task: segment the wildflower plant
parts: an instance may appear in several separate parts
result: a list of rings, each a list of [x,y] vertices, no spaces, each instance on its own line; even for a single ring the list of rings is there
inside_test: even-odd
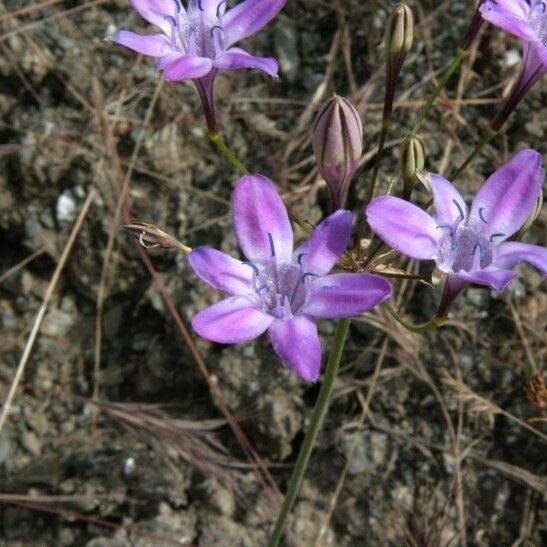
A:
[[[320,108],[310,138],[316,157],[318,174],[327,182],[331,200],[331,213],[314,227],[305,242],[295,248],[290,214],[274,184],[265,175],[249,174],[244,164],[222,139],[212,96],[217,71],[253,67],[276,77],[277,61],[272,58],[255,57],[233,45],[261,29],[285,6],[285,0],[245,0],[228,9],[225,0],[189,0],[185,6],[178,0],[130,0],[137,12],[161,32],[144,36],[125,30],[118,31],[115,42],[158,60],[156,66],[168,81],[193,80],[199,92],[212,142],[242,176],[236,184],[232,201],[234,230],[243,256],[231,257],[205,244],[192,250],[153,224],[136,221],[126,227],[143,245],[187,253],[190,266],[200,279],[227,297],[196,314],[191,321],[196,333],[209,340],[224,344],[245,343],[267,332],[273,352],[305,381],[317,381],[321,371],[321,342],[316,325],[316,319],[338,319],[318,398],[287,489],[287,493],[270,538],[269,547],[277,547],[300,487],[313,447],[325,416],[350,327],[350,319],[385,303],[395,289],[387,277],[416,279],[402,268],[402,257],[433,261],[444,287],[436,317],[424,325],[412,325],[386,304],[394,318],[411,331],[422,332],[444,324],[455,297],[469,285],[481,285],[497,291],[504,290],[517,275],[513,268],[522,261],[530,264],[547,277],[547,248],[519,241],[539,211],[545,174],[541,153],[528,148],[516,154],[489,177],[468,207],[455,182],[488,141],[493,139],[518,102],[547,69],[547,24],[546,3],[538,0],[482,0],[476,3],[468,30],[417,115],[409,133],[400,137],[401,178],[392,182],[389,195],[376,196],[384,146],[389,135],[397,83],[414,38],[413,14],[404,1],[394,6],[385,34],[386,78],[381,131],[371,174],[358,177],[357,169],[363,162],[363,124],[357,109],[346,99],[336,95]],[[441,92],[463,61],[485,20],[522,38],[524,57],[521,72],[506,105],[473,151],[448,179],[434,173],[422,173],[428,159],[420,130]],[[365,183],[366,202],[357,204],[357,224],[351,247],[354,214],[345,209],[349,185]],[[412,202],[416,179],[426,183],[432,202],[424,207]]]

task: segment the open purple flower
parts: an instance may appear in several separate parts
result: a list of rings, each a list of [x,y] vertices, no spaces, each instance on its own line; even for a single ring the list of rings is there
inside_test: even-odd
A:
[[[240,48],[232,47],[235,43],[255,33],[263,27],[283,8],[287,0],[245,0],[226,12],[227,0],[188,0],[186,10],[180,0],[130,0],[136,11],[146,20],[160,29],[162,33],[141,35],[123,29],[117,33],[114,41],[139,53],[159,59],[156,66],[158,70],[163,70],[167,81],[193,80],[200,95],[210,131],[216,130],[213,96],[214,79],[218,70],[234,70],[242,68],[256,68],[277,77],[278,65],[275,59],[252,56]]]
[[[443,306],[448,310],[452,301],[467,283],[477,283],[500,291],[518,275],[511,269],[520,262],[527,262],[547,276],[547,248],[539,246],[508,240],[524,223],[535,207],[545,176],[541,154],[529,149],[520,152],[489,177],[478,193],[469,210],[456,186],[437,174],[429,174],[429,182],[433,197],[433,207],[430,215],[410,202],[391,196],[382,196],[372,201],[366,209],[367,219],[372,229],[389,245],[403,254],[416,259],[434,259],[439,269],[447,276]]]
[[[344,251],[350,239],[352,216],[347,210],[338,210],[318,225],[304,244],[293,251],[293,232],[285,207],[272,182],[260,175],[243,176],[236,186],[233,196],[233,211],[236,237],[247,260],[241,261],[212,248],[200,247],[189,253],[190,264],[199,277],[214,288],[230,296],[199,313],[192,319],[193,328],[204,338],[221,343],[237,343],[252,340],[268,330],[274,350],[284,362],[306,380],[315,381],[320,373],[321,347],[314,319],[347,317],[364,312],[387,299],[391,294],[391,283],[380,276],[356,273],[342,273],[327,275]]]
[[[540,0],[487,0],[480,6],[480,11],[484,19],[518,37],[523,41],[523,60],[521,70],[514,87],[505,105],[491,125],[496,131],[500,129],[516,106],[528,91],[547,71],[547,2]]]

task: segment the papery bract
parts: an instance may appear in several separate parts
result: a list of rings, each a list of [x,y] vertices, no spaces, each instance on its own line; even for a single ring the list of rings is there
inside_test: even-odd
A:
[[[243,176],[236,186],[233,196],[233,211],[236,236],[246,260],[241,261],[209,247],[200,247],[189,253],[189,261],[196,274],[204,281],[230,297],[198,313],[192,320],[193,327],[203,338],[222,343],[234,343],[248,341],[268,331],[273,348],[282,360],[305,380],[314,381],[320,375],[321,347],[315,323],[316,318],[340,318],[362,313],[387,299],[391,294],[391,284],[385,279],[376,275],[357,273],[343,273],[327,275],[346,248],[350,237],[352,217],[350,211],[338,210],[318,225],[303,245],[293,251],[293,232],[284,204],[271,181],[260,175]]]
[[[499,131],[511,113],[527,92],[547,71],[547,3],[542,0],[487,0],[480,6],[480,11],[484,19],[523,40],[523,59],[521,69],[516,82],[504,106],[491,125],[494,130]]]
[[[158,58],[157,69],[162,70],[167,81],[193,80],[199,92],[210,132],[217,130],[213,98],[214,79],[219,70],[234,70],[242,68],[255,68],[263,71],[273,77],[277,76],[278,64],[275,59],[252,56],[240,48],[232,47],[235,43],[259,31],[284,7],[286,0],[245,0],[226,12],[226,0],[188,0],[186,10],[180,0],[130,0],[136,11],[147,21],[159,28],[161,34],[141,35],[123,29],[116,34],[115,41],[141,54]]]
[[[437,174],[430,174],[428,178],[433,197],[431,215],[410,202],[391,196],[378,197],[370,203],[366,210],[367,220],[372,229],[389,245],[403,254],[416,259],[432,259],[446,276],[445,305],[449,307],[451,302],[467,283],[477,283],[500,291],[518,275],[512,270],[518,263],[527,262],[547,276],[547,248],[509,240],[525,222],[535,206],[545,177],[541,154],[528,149],[520,152],[489,177],[476,196],[469,209],[460,193],[452,183]]]

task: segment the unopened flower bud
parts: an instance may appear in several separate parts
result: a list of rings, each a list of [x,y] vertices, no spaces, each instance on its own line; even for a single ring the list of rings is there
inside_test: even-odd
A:
[[[402,156],[401,168],[405,191],[405,200],[409,197],[413,185],[416,179],[417,172],[423,170],[425,163],[425,151],[424,146],[421,140],[415,136],[411,136],[408,140],[405,141]]]
[[[387,60],[386,61],[386,92],[383,116],[385,122],[390,119],[392,110],[396,84],[397,79],[407,55],[412,45],[413,39],[414,22],[412,12],[408,6],[402,2],[394,6],[386,32],[385,40]]]
[[[337,210],[344,206],[350,181],[357,169],[363,148],[362,125],[360,117],[356,109],[347,99],[334,95],[321,109],[313,125],[312,144],[320,173],[326,181],[330,192],[332,210]]]
[[[398,3],[392,11],[386,34],[386,48],[388,57],[397,57],[401,55],[406,55],[412,46],[414,25],[413,14],[409,7],[403,3]]]

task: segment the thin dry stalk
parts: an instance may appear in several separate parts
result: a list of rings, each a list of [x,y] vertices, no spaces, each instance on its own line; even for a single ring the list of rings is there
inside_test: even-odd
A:
[[[496,404],[481,396],[475,392],[465,384],[452,377],[446,369],[441,369],[440,374],[443,383],[454,392],[454,396],[468,407],[469,411],[475,413],[484,413],[492,415],[501,414],[514,423],[536,435],[547,442],[547,435],[520,419],[508,412],[504,410]]]
[[[0,285],[8,278],[16,273],[39,256],[45,252],[45,247],[41,247],[24,259],[17,264],[5,271],[0,277]]]
[[[24,350],[23,354],[17,368],[16,373],[0,415],[0,432],[2,431],[5,421],[10,409],[17,389],[24,371],[27,362],[33,347],[49,302],[58,282],[59,278],[78,235],[80,229],[96,194],[96,190],[92,187],[83,205],[79,215],[74,225],[45,293],[42,303],[35,320]]]

